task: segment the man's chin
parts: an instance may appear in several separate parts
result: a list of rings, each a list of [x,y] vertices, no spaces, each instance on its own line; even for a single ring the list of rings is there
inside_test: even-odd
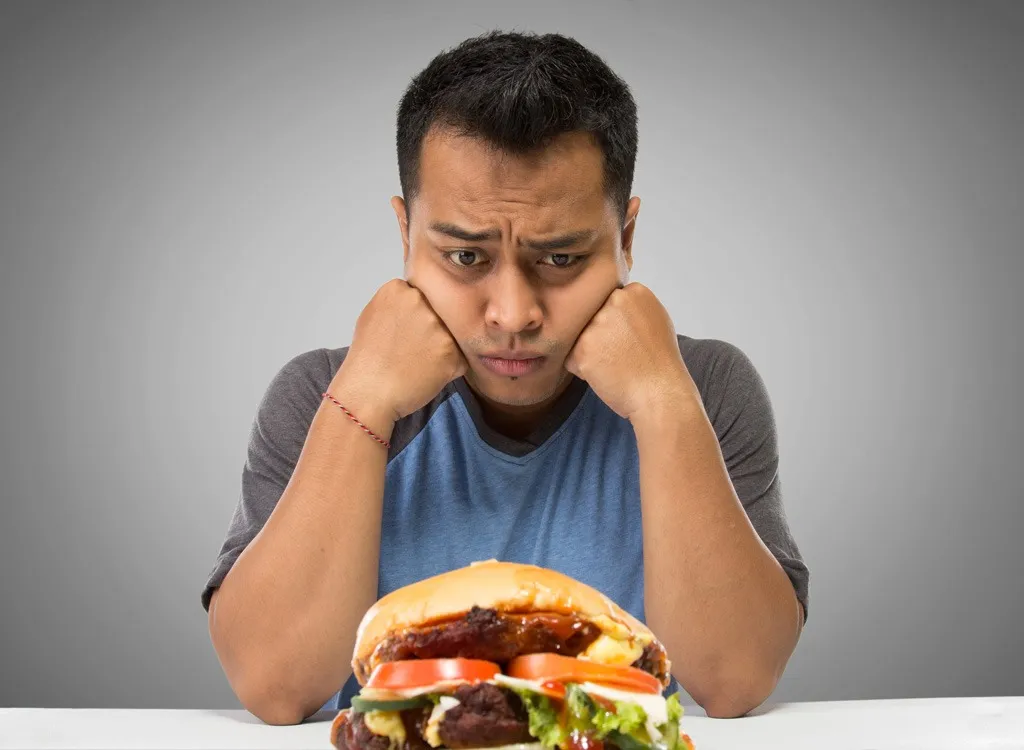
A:
[[[550,400],[557,395],[570,374],[564,370],[553,377],[545,373],[538,373],[516,378],[501,376],[488,372],[481,373],[472,368],[466,378],[473,390],[494,404],[515,407],[535,406]]]

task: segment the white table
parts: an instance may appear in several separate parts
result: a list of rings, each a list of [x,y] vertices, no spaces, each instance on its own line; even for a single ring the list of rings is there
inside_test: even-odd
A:
[[[1024,750],[1024,697],[997,697],[770,704],[741,719],[721,720],[709,719],[697,708],[688,707],[682,725],[700,750],[728,750],[744,748],[755,750],[938,750],[1005,749]],[[333,714],[321,713],[296,726],[282,727],[266,726],[246,711],[59,709],[0,708],[0,748],[99,748],[180,749],[193,748],[289,750],[293,748],[330,750],[329,731]]]

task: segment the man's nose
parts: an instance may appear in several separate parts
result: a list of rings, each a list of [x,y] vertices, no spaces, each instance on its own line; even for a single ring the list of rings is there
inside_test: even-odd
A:
[[[516,333],[537,328],[541,325],[543,315],[537,293],[519,269],[505,268],[493,279],[486,311],[486,322],[488,326],[504,333]]]

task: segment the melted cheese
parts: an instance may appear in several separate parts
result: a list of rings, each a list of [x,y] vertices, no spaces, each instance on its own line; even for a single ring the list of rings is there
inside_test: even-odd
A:
[[[387,737],[394,743],[403,744],[406,739],[406,731],[399,712],[395,711],[369,711],[363,715],[366,726],[373,734]]]
[[[598,627],[605,634],[619,640],[626,640],[629,636],[629,630],[622,624],[613,620],[606,615],[597,615],[592,618],[592,623]]]
[[[432,711],[424,730],[424,738],[431,747],[439,747],[443,744],[439,734],[439,725],[445,713],[455,706],[460,704],[460,701],[451,696],[440,696],[439,703],[435,705]]]
[[[644,647],[633,639],[623,640],[614,638],[606,634],[602,634],[577,658],[610,666],[631,666],[643,653]]]

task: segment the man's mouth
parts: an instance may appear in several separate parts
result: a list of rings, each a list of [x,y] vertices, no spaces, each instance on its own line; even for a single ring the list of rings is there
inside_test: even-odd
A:
[[[544,355],[535,352],[517,351],[509,351],[493,352],[486,355],[480,355],[479,359],[486,369],[498,375],[510,377],[520,377],[534,372],[542,367],[546,359]]]

